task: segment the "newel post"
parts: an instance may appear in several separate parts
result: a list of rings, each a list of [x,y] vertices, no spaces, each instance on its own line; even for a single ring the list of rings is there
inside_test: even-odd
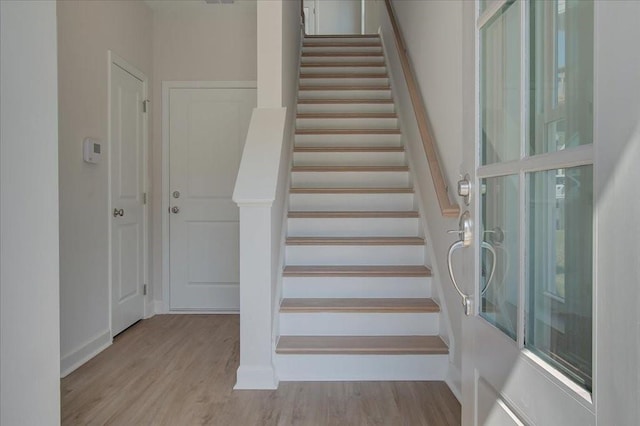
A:
[[[272,358],[272,317],[271,254],[271,210],[272,202],[238,203],[240,214],[240,322],[240,365],[237,371],[237,382],[233,389],[276,389],[278,385]]]

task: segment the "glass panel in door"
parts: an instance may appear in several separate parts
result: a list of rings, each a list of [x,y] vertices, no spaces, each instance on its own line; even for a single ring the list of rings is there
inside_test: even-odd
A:
[[[517,339],[517,311],[519,295],[518,279],[519,275],[519,217],[518,213],[519,199],[519,175],[504,176],[482,179],[481,184],[482,208],[481,212],[482,234],[480,265],[480,314],[483,318],[513,339]]]
[[[480,70],[482,78],[480,83],[481,163],[483,165],[519,159],[521,151],[521,108],[520,25],[520,3],[504,6],[508,8],[494,18],[481,29],[480,50]]]
[[[529,140],[529,155],[541,154],[565,150],[574,147],[593,143],[593,3],[588,0],[550,0],[531,2],[530,16],[531,38],[531,62],[530,69],[531,77],[530,106],[531,134]]]
[[[535,172],[528,175],[528,257],[527,326],[525,337],[525,346],[557,368],[573,380],[588,390],[592,389],[592,256],[593,166],[586,166]]]

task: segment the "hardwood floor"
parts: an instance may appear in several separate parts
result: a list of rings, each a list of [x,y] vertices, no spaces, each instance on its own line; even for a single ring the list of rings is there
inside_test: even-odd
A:
[[[239,317],[234,315],[160,315],[139,323],[116,338],[113,345],[80,368],[62,380],[62,425],[189,425],[261,426],[266,425],[411,425],[460,425],[460,405],[444,382],[282,382],[277,391],[232,391],[239,360]]]

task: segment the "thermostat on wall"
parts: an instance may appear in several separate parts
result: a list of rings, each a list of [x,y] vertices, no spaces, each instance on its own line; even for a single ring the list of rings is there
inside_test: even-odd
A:
[[[89,163],[96,164],[100,163],[101,155],[101,144],[100,140],[86,137],[83,142],[83,157],[84,161]]]

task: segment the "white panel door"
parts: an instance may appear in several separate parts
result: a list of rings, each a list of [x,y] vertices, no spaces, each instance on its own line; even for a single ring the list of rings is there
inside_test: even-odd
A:
[[[117,334],[142,318],[144,314],[144,208],[143,143],[145,134],[142,104],[145,94],[144,82],[134,76],[113,62],[111,68],[110,154],[111,164],[111,207],[112,233],[111,237],[112,253],[112,335]]]
[[[326,35],[339,34],[361,34],[362,26],[362,4],[361,0],[321,0],[316,3],[317,25],[316,34]]]
[[[204,88],[190,89],[174,88],[169,90],[170,195],[170,310],[183,310],[235,311],[239,309],[239,210],[231,198],[252,111],[256,104],[256,90],[248,88],[218,89]]]
[[[471,295],[468,314],[463,322],[463,424],[468,425],[595,425],[593,338],[593,267],[594,263],[593,130],[593,37],[594,15],[592,2],[571,0],[507,1],[477,1],[477,89],[476,140],[466,141],[464,166],[469,172],[473,190],[467,210],[472,232],[472,244],[453,254],[453,262],[469,266],[458,270],[461,287]]]
[[[316,21],[316,0],[303,0],[303,11],[305,18],[305,35],[315,35],[316,33],[315,25]]]

